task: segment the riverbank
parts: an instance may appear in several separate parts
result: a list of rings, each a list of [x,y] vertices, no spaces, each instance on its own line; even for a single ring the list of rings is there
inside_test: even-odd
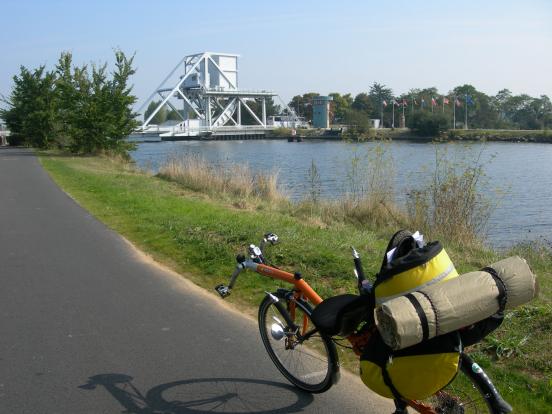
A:
[[[367,274],[373,275],[378,269],[391,229],[337,221],[321,222],[314,213],[310,218],[306,211],[294,212],[290,205],[267,202],[254,196],[237,198],[191,190],[179,184],[138,171],[130,164],[117,160],[95,157],[74,157],[44,154],[40,161],[60,186],[95,216],[158,261],[167,265],[210,291],[215,284],[226,282],[234,265],[234,257],[268,230],[280,234],[282,242],[268,252],[268,257],[283,268],[301,272],[323,297],[338,293],[353,292],[355,288],[348,246],[353,245],[362,253]],[[487,370],[507,400],[513,404],[517,412],[546,413],[552,401],[550,386],[552,367],[552,352],[549,345],[549,333],[552,326],[552,256],[548,250],[520,246],[516,251],[501,255],[478,246],[457,246],[448,242],[447,249],[460,272],[480,268],[505,255],[518,253],[528,259],[541,284],[541,295],[538,300],[509,314],[504,326],[475,349],[475,357]],[[274,289],[274,282],[253,274],[244,274],[229,302],[247,306],[252,313],[266,290]]]
[[[465,130],[462,129],[449,130],[436,137],[428,137],[418,136],[408,129],[377,129],[375,130],[370,130],[370,139],[381,140],[392,140],[418,142],[424,142],[439,141],[443,142],[454,141],[470,141],[481,142],[485,141],[502,142],[544,143],[552,143],[552,131],[548,130]]]
[[[363,140],[395,140],[400,141],[423,142],[439,141],[443,142],[454,141],[471,141],[480,142],[484,141],[503,142],[546,143],[552,143],[552,130],[495,130],[471,129],[465,130],[461,129],[449,130],[444,132],[438,136],[418,136],[407,128],[401,129],[381,128],[379,129],[370,129],[366,136],[358,139]],[[305,139],[318,139],[339,140],[343,139],[341,128],[336,127],[329,130],[315,129],[298,130],[298,135]],[[282,139],[290,137],[290,130],[283,129],[277,130],[268,136],[270,139]]]

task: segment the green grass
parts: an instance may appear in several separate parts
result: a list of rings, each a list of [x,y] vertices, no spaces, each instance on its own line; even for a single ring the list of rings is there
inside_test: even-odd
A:
[[[171,267],[204,288],[211,290],[217,283],[226,283],[235,265],[235,254],[243,252],[249,243],[257,243],[263,233],[270,231],[278,233],[282,242],[268,251],[267,257],[279,266],[291,271],[300,271],[322,297],[356,290],[349,247],[353,244],[362,255],[367,274],[373,275],[378,269],[391,230],[370,228],[366,225],[341,221],[320,224],[317,220],[307,220],[291,208],[287,212],[281,205],[275,206],[258,200],[241,202],[227,198],[218,198],[185,189],[176,183],[136,171],[130,164],[99,157],[76,157],[42,154],[42,163],[59,185],[95,216],[158,261]],[[497,386],[518,412],[547,413],[552,405],[551,329],[552,325],[552,255],[546,247],[519,246],[513,253],[526,257],[539,279],[541,290],[540,299],[509,313],[507,320],[498,331],[473,349],[476,360],[484,366]],[[278,283],[253,273],[242,274],[229,301],[246,306],[252,314],[267,290],[273,290]],[[482,267],[504,256],[477,245],[469,246],[447,242],[447,250],[460,272]]]

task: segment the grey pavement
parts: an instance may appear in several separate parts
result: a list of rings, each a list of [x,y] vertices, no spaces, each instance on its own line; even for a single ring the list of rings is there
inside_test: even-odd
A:
[[[236,413],[284,413],[288,412],[331,413],[391,413],[390,403],[374,395],[354,375],[345,373],[338,384],[324,394],[310,395],[297,390],[286,381],[271,363],[261,343],[255,321],[231,309],[218,298],[170,271],[148,260],[117,234],[95,219],[55,185],[30,150],[0,148],[0,414],[39,413],[129,413],[133,414]]]

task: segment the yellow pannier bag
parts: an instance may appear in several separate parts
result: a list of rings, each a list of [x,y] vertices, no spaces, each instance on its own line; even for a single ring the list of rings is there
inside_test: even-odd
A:
[[[453,380],[458,370],[461,347],[461,341],[457,332],[452,333],[427,340],[429,335],[427,321],[422,325],[425,341],[414,346],[395,351],[384,343],[379,333],[375,334],[365,348],[361,360],[361,377],[364,383],[376,393],[389,398],[424,399],[443,388]],[[432,242],[425,245],[408,232],[400,231],[395,234],[388,245],[381,269],[374,284],[373,293],[376,307],[386,301],[399,296],[405,296],[411,300],[417,300],[409,294],[428,286],[446,281],[458,276],[456,269],[440,242]]]
[[[373,336],[361,357],[360,366],[360,374],[363,381],[369,388],[378,394],[388,398],[403,398],[413,400],[419,400],[429,397],[446,386],[453,380],[457,373],[459,365],[460,341],[457,332],[440,336],[423,343],[397,351],[392,351],[383,341],[378,333]]]
[[[395,256],[401,253],[400,249],[391,261],[385,260],[374,284],[374,291],[376,304],[380,304],[387,300],[420,290],[431,285],[451,279],[458,276],[458,274],[452,262],[440,242],[431,242],[424,246],[410,249],[405,255]],[[406,240],[406,244],[412,243]]]

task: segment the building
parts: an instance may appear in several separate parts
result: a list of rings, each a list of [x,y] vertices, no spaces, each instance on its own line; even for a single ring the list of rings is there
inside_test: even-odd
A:
[[[329,117],[330,102],[334,99],[330,96],[317,96],[313,98],[312,106],[313,108],[313,119],[312,123],[313,127],[317,128],[321,128],[328,129],[330,126],[330,115]]]
[[[277,115],[275,116],[269,116],[267,120],[267,125],[277,128],[308,128],[308,122],[305,121],[304,117],[299,117],[292,115]]]

